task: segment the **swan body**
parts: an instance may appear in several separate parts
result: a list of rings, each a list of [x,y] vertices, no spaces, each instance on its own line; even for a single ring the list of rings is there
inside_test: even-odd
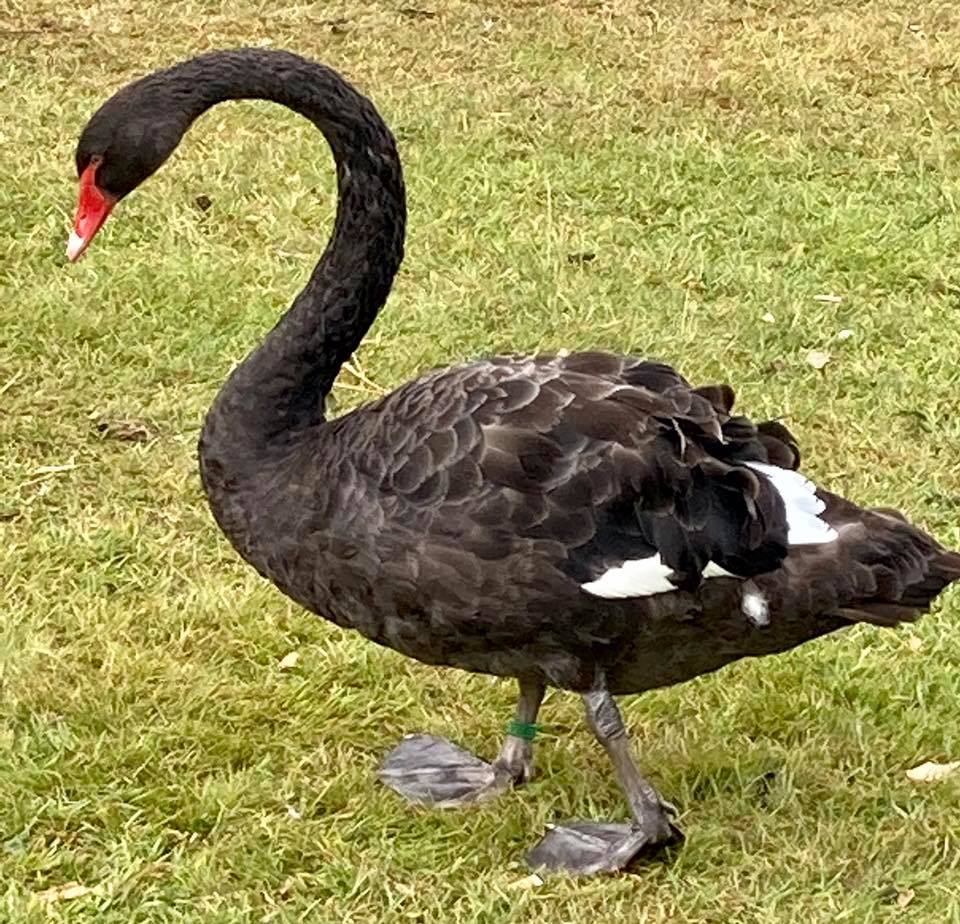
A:
[[[611,694],[633,693],[686,680],[745,656],[775,653],[847,624],[858,617],[838,611],[858,601],[868,619],[878,576],[859,561],[904,554],[916,559],[899,580],[920,579],[937,549],[897,518],[863,511],[825,492],[803,494],[806,481],[791,470],[768,465],[763,439],[783,454],[791,447],[719,411],[666,366],[607,354],[575,354],[562,358],[490,360],[432,373],[357,411],[318,428],[244,483],[212,466],[220,420],[209,417],[200,444],[205,483],[221,525],[246,558],[290,597],[339,624],[422,662],[505,676],[538,678],[550,686],[585,692],[602,670]],[[743,616],[744,595],[751,592],[764,598],[769,615],[765,626]],[[749,517],[740,490],[755,492],[756,516]],[[692,483],[703,472],[714,474],[720,487]],[[619,570],[628,576],[616,591],[606,590]],[[730,466],[719,455],[757,459]],[[747,487],[729,490],[723,480],[733,476]],[[639,568],[648,574],[631,587],[629,575]],[[727,577],[703,577],[711,564]],[[674,426],[685,428],[683,452]],[[658,506],[637,511],[652,497]]]
[[[757,424],[733,412],[733,391],[727,386],[694,387],[668,365],[600,352],[538,357],[497,357],[432,372],[341,418],[325,419],[322,399],[381,308],[402,258],[406,211],[401,167],[392,136],[371,103],[332,70],[286,52],[244,49],[202,55],[120,89],[89,121],[76,150],[81,193],[68,255],[78,259],[115,204],[161,166],[197,115],[224,99],[269,98],[302,113],[326,135],[337,165],[339,205],[332,238],[304,290],[259,347],[231,374],[206,416],[199,447],[202,481],[218,524],[243,558],[303,607],[419,661],[518,679],[518,711],[498,760],[490,765],[438,738],[415,735],[390,753],[380,773],[387,783],[414,800],[440,804],[482,799],[530,776],[534,721],[546,686],[581,693],[589,723],[610,757],[632,810],[630,824],[574,823],[551,830],[531,856],[536,865],[589,872],[624,868],[642,849],[678,839],[671,809],[639,775],[626,748],[626,735],[612,696],[679,683],[745,657],[777,653],[861,620],[885,626],[913,619],[960,573],[960,559],[893,511],[864,509],[813,484],[797,472],[799,452],[792,435],[776,421]]]

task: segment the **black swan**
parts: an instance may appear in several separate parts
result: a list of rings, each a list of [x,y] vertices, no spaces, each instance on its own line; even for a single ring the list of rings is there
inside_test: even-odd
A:
[[[333,70],[287,52],[244,49],[209,53],[149,75],[116,92],[88,121],[75,152],[81,192],[67,256],[78,259],[117,202],[160,168],[196,117],[225,99],[255,98],[276,101],[311,119],[329,143],[336,162],[339,202],[332,236],[307,285],[261,345],[232,372],[206,416],[199,445],[201,477],[216,520],[242,557],[299,605],[419,661],[517,679],[520,702],[498,758],[490,764],[433,735],[410,735],[389,754],[379,772],[389,786],[414,801],[452,805],[486,798],[530,777],[537,713],[547,686],[581,693],[590,727],[610,758],[633,817],[629,823],[569,822],[550,829],[528,858],[532,865],[584,873],[624,869],[639,853],[678,840],[675,812],[637,770],[614,696],[675,684],[742,658],[776,653],[857,622],[888,626],[915,619],[960,572],[960,559],[890,509],[865,509],[815,486],[797,472],[799,449],[788,431],[776,421],[756,424],[732,413],[733,391],[725,385],[694,388],[668,365],[594,351],[532,358],[498,357],[431,372],[370,405],[327,421],[323,400],[385,301],[402,258],[406,212],[401,166],[393,137],[372,104]]]

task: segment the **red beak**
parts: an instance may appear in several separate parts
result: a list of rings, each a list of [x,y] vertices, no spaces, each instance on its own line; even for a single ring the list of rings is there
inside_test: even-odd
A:
[[[79,259],[109,215],[118,200],[104,192],[96,185],[95,176],[99,161],[94,160],[86,167],[80,177],[79,199],[74,221],[74,226],[69,238],[67,248],[68,259],[73,262]]]

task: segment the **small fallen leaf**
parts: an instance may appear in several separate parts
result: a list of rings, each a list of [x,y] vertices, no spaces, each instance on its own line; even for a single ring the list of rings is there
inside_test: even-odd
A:
[[[932,783],[941,781],[960,769],[960,761],[954,761],[940,764],[931,760],[906,771],[906,775],[911,781]]]
[[[281,659],[278,665],[279,670],[288,670],[294,668],[297,664],[300,657],[299,653],[295,651],[291,651]]]
[[[72,881],[59,886],[53,887],[38,893],[36,897],[41,901],[49,903],[60,901],[67,901],[82,897],[88,894],[91,890],[87,887],[76,882]]]
[[[820,370],[824,368],[830,361],[830,354],[823,351],[815,350],[811,350],[807,355],[806,359],[807,363],[815,369]]]
[[[844,341],[854,336],[854,331],[850,329],[843,329],[838,332],[836,336],[838,340]]]
[[[431,19],[436,18],[439,14],[431,10],[409,7],[402,7],[397,11],[402,15],[415,18]]]
[[[538,874],[534,873],[530,875],[514,882],[509,885],[509,888],[521,890],[536,888],[543,885],[544,880]]]
[[[770,324],[775,323],[775,317],[772,313],[768,312],[762,316],[761,320],[765,322]]]
[[[899,909],[904,909],[911,903],[915,896],[915,890],[911,889],[906,890],[898,893],[896,899],[896,904]]]
[[[136,442],[146,442],[157,435],[155,428],[147,422],[139,419],[122,419],[100,418],[95,422],[95,428],[102,438]]]
[[[820,294],[812,296],[815,301],[836,304],[842,302],[842,297],[834,294]]]

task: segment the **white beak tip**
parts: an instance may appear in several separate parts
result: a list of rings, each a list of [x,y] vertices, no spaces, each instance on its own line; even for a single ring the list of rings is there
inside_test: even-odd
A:
[[[66,251],[66,255],[70,261],[76,261],[86,248],[88,241],[80,236],[75,231],[71,231],[68,240]]]

